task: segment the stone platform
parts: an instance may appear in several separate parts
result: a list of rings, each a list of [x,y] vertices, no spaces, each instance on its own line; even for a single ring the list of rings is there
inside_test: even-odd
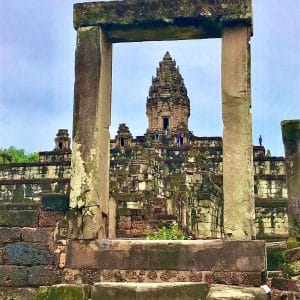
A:
[[[109,282],[193,282],[202,282],[254,286],[260,286],[263,282],[266,269],[265,241],[208,240],[163,241],[145,240],[96,240],[91,242],[69,241],[67,250],[66,273],[67,278],[74,277],[72,273],[84,283]]]

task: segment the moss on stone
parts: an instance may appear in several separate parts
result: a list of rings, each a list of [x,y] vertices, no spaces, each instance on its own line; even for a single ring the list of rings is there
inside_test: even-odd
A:
[[[295,238],[289,238],[287,242],[287,249],[291,249],[295,248],[300,247],[300,240]]]
[[[90,286],[86,285],[71,285],[61,284],[63,285],[49,286],[43,286],[39,288],[38,293],[36,300],[55,300],[59,299],[68,300],[86,300],[90,298],[91,296],[91,290]]]

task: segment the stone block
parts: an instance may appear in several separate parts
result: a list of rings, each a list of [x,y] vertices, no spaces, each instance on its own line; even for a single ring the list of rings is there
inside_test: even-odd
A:
[[[67,258],[66,266],[70,268],[88,268],[132,270],[138,269],[149,270],[178,270],[213,271],[233,272],[260,273],[265,271],[265,241],[235,241],[213,240],[187,240],[183,241],[135,240],[96,240],[89,243],[81,243],[74,241],[68,243],[68,249],[67,253],[72,253]]]
[[[263,289],[259,288],[248,287],[248,288],[244,287],[240,287],[223,285],[212,285],[206,299],[209,300],[238,300],[242,299],[253,300],[266,300],[268,299]]]
[[[11,300],[19,300],[23,299],[30,300],[35,300],[36,298],[37,293],[37,289],[33,288],[27,288],[29,287],[24,288],[8,287],[0,287],[0,299]]]
[[[49,250],[46,246],[38,244],[33,244],[21,242],[9,244],[4,247],[4,257],[5,263],[9,264],[18,265],[30,266],[37,265],[52,265],[54,256]]]
[[[27,281],[27,276],[28,272],[27,268],[23,266],[7,265],[1,265],[0,268],[0,286],[5,287],[20,287],[27,286],[28,282]]]
[[[59,282],[59,277],[57,273],[53,268],[54,267],[44,266],[34,266],[29,268],[28,269],[28,285],[34,287],[38,287],[44,285],[52,285]]]
[[[175,40],[214,37],[222,37],[221,28],[223,22],[243,22],[251,25],[251,0],[237,1],[232,0],[226,1],[226,5],[221,1],[193,1],[189,0],[184,2],[177,0],[172,0],[172,7],[168,6],[168,2],[163,1],[155,2],[154,6],[152,1],[147,0],[145,1],[119,1],[108,3],[104,2],[90,3],[82,3],[74,5],[74,24],[75,28],[83,26],[100,26],[104,28],[109,39],[113,42],[131,42],[152,40]]]
[[[69,195],[61,194],[56,194],[52,193],[54,194],[43,194],[41,197],[41,199],[42,209],[48,211],[58,211],[67,212],[69,209]]]
[[[300,261],[300,247],[299,247],[285,251],[285,255],[284,253],[287,262],[289,262]]]
[[[291,291],[300,292],[299,282],[296,282],[298,281],[283,278],[279,278],[275,277],[276,278],[272,278],[272,288],[280,290],[289,291]]]
[[[255,286],[259,286],[263,283],[262,276],[261,272],[232,272],[220,271],[218,272],[213,272],[213,282],[219,284],[234,285]]]
[[[86,285],[80,285],[62,284],[58,284],[60,285],[47,286],[43,286],[39,288],[38,293],[36,300],[40,300],[61,299],[67,299],[86,300],[90,299],[91,291],[91,290],[90,286]]]
[[[34,227],[38,225],[38,210],[0,210],[0,226],[6,227]]]
[[[0,230],[0,243],[7,243],[12,242],[21,241],[21,229],[19,228],[15,228],[1,227]]]
[[[195,299],[204,300],[208,292],[209,288],[206,283],[137,283],[119,283],[98,283],[93,286],[92,293],[92,299],[119,300],[130,300],[134,299],[139,300],[155,300],[159,299],[170,300],[190,300]]]
[[[42,211],[41,211],[40,213],[39,220],[39,226],[42,227],[55,227],[57,222],[61,221],[64,217],[64,214],[61,212]]]
[[[41,228],[23,228],[22,231],[22,241],[27,242],[32,242],[34,243],[39,242],[45,244],[49,244],[53,243],[53,232],[52,228],[43,227]]]
[[[102,282],[142,282],[146,283],[179,282],[211,282],[208,280],[206,278],[209,272],[208,271],[206,275],[204,272],[194,271],[188,271],[166,270],[122,270],[116,269],[114,270],[110,269],[106,269],[101,271],[100,277]],[[96,280],[92,282],[97,282]]]

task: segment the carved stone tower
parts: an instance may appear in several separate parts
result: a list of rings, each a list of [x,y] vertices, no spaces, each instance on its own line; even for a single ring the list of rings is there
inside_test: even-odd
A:
[[[69,137],[68,130],[66,129],[59,129],[54,140],[55,142],[55,151],[66,150],[70,150],[70,147],[71,141]]]
[[[187,95],[187,91],[182,77],[179,71],[179,67],[176,67],[176,61],[170,56],[169,52],[166,52],[156,71],[156,77],[152,77],[152,84],[150,88],[146,106],[149,125],[148,126],[148,132],[158,132],[175,133],[183,130],[188,131],[188,119],[190,115],[190,101]]]

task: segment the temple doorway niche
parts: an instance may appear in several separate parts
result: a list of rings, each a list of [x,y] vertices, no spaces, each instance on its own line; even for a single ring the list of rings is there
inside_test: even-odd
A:
[[[169,128],[169,117],[163,117],[163,128],[164,130],[168,130]]]

